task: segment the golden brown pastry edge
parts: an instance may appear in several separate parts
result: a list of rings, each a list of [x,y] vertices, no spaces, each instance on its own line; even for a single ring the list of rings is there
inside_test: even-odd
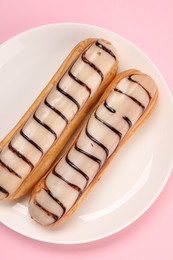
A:
[[[18,198],[26,194],[39,180],[47,172],[51,165],[58,156],[68,141],[70,137],[75,131],[89,111],[92,105],[99,99],[101,95],[112,80],[115,76],[118,68],[118,60],[116,56],[116,61],[112,68],[108,74],[104,79],[97,92],[87,101],[74,118],[66,127],[61,135],[54,145],[49,149],[47,153],[43,156],[41,160],[38,164],[34,169],[26,178],[15,192],[3,200],[9,200]],[[75,46],[52,78],[47,85],[33,103],[20,120],[1,142],[0,145],[0,152],[7,143],[14,137],[18,130],[22,128],[25,123],[32,114],[35,111],[39,104],[44,98],[51,90],[54,85],[62,76],[70,66],[79,56],[82,51],[88,46],[98,39],[95,38],[89,38],[83,41],[82,41]]]
[[[64,222],[77,208],[93,187],[99,180],[107,167],[111,162],[112,160],[121,148],[126,142],[151,114],[155,106],[156,102],[158,98],[158,91],[156,88],[156,92],[148,106],[143,114],[129,131],[125,136],[116,150],[112,154],[108,159],[104,165],[96,175],[87,188],[83,193],[81,196],[73,206],[57,221],[53,223],[46,227],[55,227]],[[97,104],[93,109],[94,110],[106,99],[112,89],[116,86],[119,81],[125,77],[134,73],[137,74],[145,74],[136,69],[132,69],[130,70],[124,71],[118,74],[115,78],[110,84],[109,86],[101,97]],[[45,183],[44,180],[45,180],[47,176],[54,167],[61,159],[63,155],[56,161],[55,161],[48,173],[44,176],[34,188],[31,194],[30,200],[34,198],[35,197],[37,192],[39,192],[42,187],[45,187]],[[67,149],[69,150],[73,145],[77,139],[79,135],[82,130],[83,126],[82,127],[80,131],[74,139],[69,148]],[[88,115],[87,120],[86,118],[85,122],[89,119],[90,115]]]

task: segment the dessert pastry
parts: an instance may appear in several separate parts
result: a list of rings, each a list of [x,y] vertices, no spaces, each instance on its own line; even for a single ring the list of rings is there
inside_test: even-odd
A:
[[[63,148],[71,136],[91,107],[101,95],[111,81],[115,76],[118,65],[115,48],[108,42],[100,39],[88,39],[81,42],[73,49],[60,68],[33,104],[15,127],[4,139],[0,144],[0,199],[14,199],[23,195],[44,175]]]
[[[121,73],[115,78],[102,96],[96,107],[81,131],[78,135],[69,149],[53,166],[48,172],[39,182],[35,187],[32,193],[29,204],[29,211],[32,218],[43,226],[55,226],[63,221],[73,213],[83,199],[99,179],[107,166],[125,142],[146,119],[152,111],[156,103],[158,93],[156,85],[151,77],[137,70],[130,70]]]

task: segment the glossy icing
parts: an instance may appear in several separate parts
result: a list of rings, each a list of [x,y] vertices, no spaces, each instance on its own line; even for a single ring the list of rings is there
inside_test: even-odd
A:
[[[51,197],[46,197],[38,203],[38,199],[39,194],[43,189],[31,198],[30,215],[41,224],[45,225],[53,223],[59,219],[70,209],[85,190],[104,164],[106,160],[116,149],[125,135],[127,134],[129,130],[137,121],[144,112],[152,98],[156,90],[156,86],[153,80],[148,76],[142,73],[138,75],[134,74],[126,77],[117,84],[116,88],[112,90],[104,102],[93,113],[75,143],[70,150],[59,162],[55,167],[52,172],[49,173],[44,182],[44,185],[48,188],[51,193]],[[54,205],[54,198],[61,202],[65,208],[64,214],[56,212],[56,216],[52,217],[51,213],[55,214]],[[42,208],[38,213],[36,208],[41,206]],[[47,216],[44,214],[47,210]],[[35,202],[37,205],[33,206]]]
[[[20,186],[22,182],[39,162],[44,155],[51,147],[60,136],[68,123],[73,119],[79,110],[85,103],[96,91],[99,87],[103,79],[111,69],[115,62],[115,50],[113,46],[102,40],[98,40],[87,47],[61,78],[60,81],[55,84],[50,92],[46,97],[39,105],[37,109],[27,121],[23,127],[15,136],[11,141],[0,153],[0,199],[6,197],[14,192]]]

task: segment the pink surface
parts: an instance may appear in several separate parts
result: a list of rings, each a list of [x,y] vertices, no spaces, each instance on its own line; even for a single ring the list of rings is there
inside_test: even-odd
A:
[[[108,0],[94,1],[65,0],[61,1],[55,0],[32,0],[28,1],[16,0],[0,0],[0,43],[21,32],[30,28],[45,24],[65,22],[73,22],[86,23],[100,26],[113,31],[121,35],[137,45],[140,48],[151,58],[160,70],[167,82],[173,94],[172,64],[173,56],[172,48],[173,44],[173,33],[172,29],[173,19],[173,4],[172,0],[151,1],[146,0],[142,2],[137,0],[127,1],[123,0],[119,1]],[[64,260],[69,259],[74,260],[83,259],[134,259],[142,259],[173,260],[173,249],[172,245],[173,235],[173,176],[171,176],[165,188],[157,200],[149,210],[139,219],[127,228],[117,234],[99,241],[87,244],[72,246],[53,245],[40,242],[24,237],[14,232],[0,224],[0,260],[13,259],[43,259],[62,259]]]

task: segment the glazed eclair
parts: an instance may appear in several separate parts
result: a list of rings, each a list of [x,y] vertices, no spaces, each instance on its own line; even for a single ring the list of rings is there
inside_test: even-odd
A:
[[[118,61],[115,49],[110,42],[100,39],[86,39],[78,44],[71,52],[49,83],[19,122],[14,128],[4,139],[0,144],[0,199],[14,199],[23,195],[44,175],[67,142],[70,137],[88,112],[91,107],[101,95],[111,81],[115,77],[118,65]]]
[[[35,187],[31,195],[29,206],[29,211],[32,218],[37,222],[45,226],[55,226],[64,221],[67,217],[71,215],[83,199],[99,179],[106,167],[111,161],[121,147],[125,142],[143,122],[150,114],[155,106],[158,94],[157,87],[155,83],[151,77],[137,70],[130,70],[121,73],[115,78],[102,96],[96,108],[93,112],[83,128],[69,149],[39,182]]]

